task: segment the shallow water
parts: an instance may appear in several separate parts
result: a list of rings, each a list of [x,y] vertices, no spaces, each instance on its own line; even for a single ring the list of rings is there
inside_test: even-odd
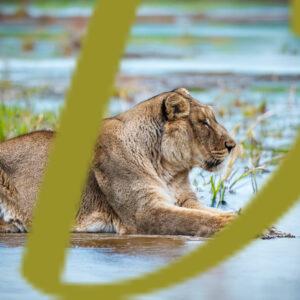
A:
[[[167,289],[158,293],[138,297],[138,299],[198,299],[213,299],[221,294],[223,299],[283,299],[297,299],[300,292],[300,271],[299,267],[300,261],[299,251],[300,245],[300,228],[294,226],[299,219],[300,207],[299,205],[282,219],[279,225],[281,229],[292,232],[298,236],[294,239],[256,240],[247,248],[224,263],[208,272],[204,275],[188,281],[174,288]],[[203,244],[205,240],[195,238],[146,236],[122,237],[94,234],[80,234],[72,236],[72,249],[70,249],[63,277],[65,282],[91,283],[105,283],[133,277],[152,271],[158,268]],[[21,294],[23,299],[43,299],[48,298],[33,290],[21,277],[18,270],[20,265],[23,249],[24,235],[0,235],[1,278],[0,283],[0,295],[2,299],[19,299]]]

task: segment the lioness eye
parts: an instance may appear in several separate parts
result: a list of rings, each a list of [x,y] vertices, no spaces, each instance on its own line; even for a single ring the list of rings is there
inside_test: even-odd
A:
[[[210,123],[209,119],[205,119],[200,121],[205,125],[210,126]]]

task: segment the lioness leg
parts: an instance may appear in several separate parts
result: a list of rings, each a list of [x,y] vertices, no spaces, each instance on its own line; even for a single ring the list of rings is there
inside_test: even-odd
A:
[[[174,235],[192,235],[204,237],[207,237],[212,235],[221,229],[227,224],[234,219],[235,216],[231,214],[217,214],[206,211],[166,205],[167,204],[161,203],[151,207],[145,207],[137,213],[138,233]]]
[[[208,207],[204,205],[199,201],[193,191],[190,192],[185,194],[178,198],[177,202],[178,206],[187,208],[196,209],[198,210],[210,212],[210,213],[220,215],[230,215],[234,216],[238,215],[234,212],[230,212],[222,211],[218,209],[212,207]]]
[[[9,231],[16,232],[16,227],[18,232],[26,232],[26,219],[23,215],[19,207],[18,202],[18,194],[17,190],[11,181],[8,175],[0,168],[0,214],[1,222],[3,223],[2,230],[6,232]]]
[[[106,233],[129,234],[136,233],[136,231],[131,228],[127,226],[123,225],[119,218],[112,214],[104,211],[97,211],[85,216],[81,217],[77,222],[73,229],[73,232]]]
[[[104,213],[100,212],[94,212],[86,216],[82,216],[77,222],[77,223],[73,229],[74,232],[97,232],[110,233],[114,233],[116,232],[115,227],[112,220],[109,216]]]
[[[173,188],[175,192],[176,196],[176,202],[178,206],[187,208],[196,209],[209,212],[214,214],[221,215],[235,215],[237,214],[233,212],[229,212],[221,211],[221,210],[203,205],[197,198],[196,194],[194,192],[191,188],[188,179],[187,175],[186,177],[180,178],[176,181],[173,184]]]
[[[13,224],[9,224],[5,222],[3,221],[5,220],[0,219],[0,233],[16,233],[21,232],[19,228]]]
[[[185,201],[181,207],[196,209],[209,212],[213,214],[222,215],[230,215],[235,216],[238,214],[234,212],[223,211],[216,208],[206,206],[199,202],[201,201],[193,199],[187,199],[189,200]]]

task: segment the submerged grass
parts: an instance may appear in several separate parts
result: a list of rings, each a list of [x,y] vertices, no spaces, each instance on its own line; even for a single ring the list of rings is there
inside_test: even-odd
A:
[[[247,99],[247,101],[235,100],[233,99],[225,105],[220,103],[220,109],[222,117],[226,119],[239,115],[243,117],[240,123],[236,124],[232,131],[232,135],[235,136],[240,145],[241,150],[231,158],[222,174],[214,174],[209,176],[209,181],[204,177],[203,183],[210,192],[210,205],[213,207],[226,206],[228,203],[229,194],[236,194],[239,189],[245,186],[245,184],[250,185],[254,194],[258,191],[263,174],[272,172],[284,157],[289,150],[289,141],[284,147],[280,142],[287,139],[287,133],[291,128],[291,126],[285,126],[283,121],[282,125],[277,121],[281,119],[281,111],[274,110],[274,105],[267,99],[262,99],[260,103]],[[264,91],[272,96],[279,94],[288,94],[288,88],[283,89],[281,86],[277,90],[276,87],[272,88],[273,93],[269,90]],[[293,104],[290,108],[290,112],[294,109],[299,109],[297,105],[293,106],[297,102],[294,98]],[[245,107],[252,112],[250,113],[245,113]],[[221,95],[223,99],[225,94],[231,93],[228,91]],[[234,164],[237,159],[239,159],[238,163]],[[227,105],[231,109],[226,109]]]

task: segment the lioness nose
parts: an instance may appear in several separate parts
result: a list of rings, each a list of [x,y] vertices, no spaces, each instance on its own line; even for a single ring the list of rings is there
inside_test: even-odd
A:
[[[232,149],[236,146],[236,143],[232,140],[227,140],[229,141],[225,141],[225,146],[227,149],[229,153],[230,153]]]

